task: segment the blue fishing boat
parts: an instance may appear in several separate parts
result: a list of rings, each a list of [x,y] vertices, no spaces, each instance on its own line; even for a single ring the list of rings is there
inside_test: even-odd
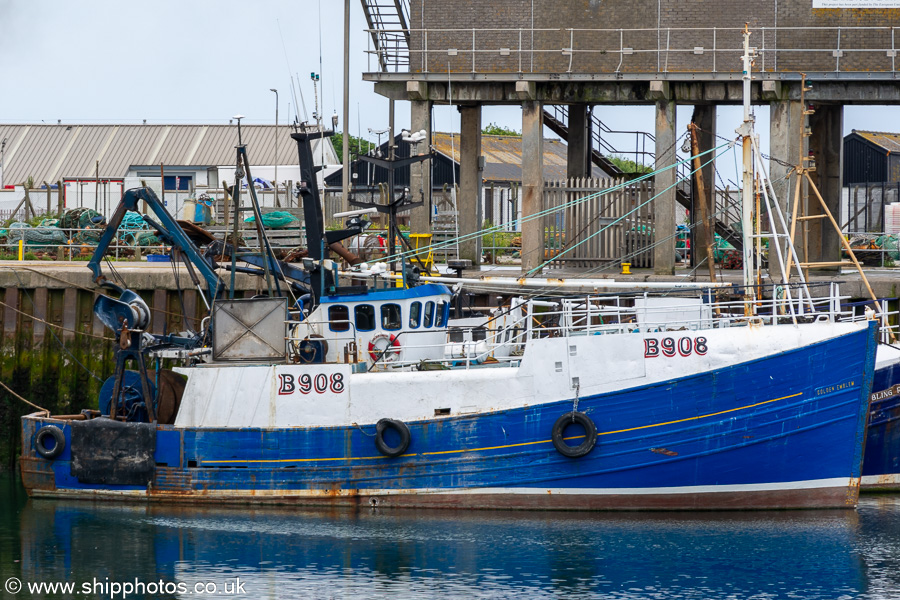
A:
[[[324,251],[366,228],[363,213],[351,215],[344,231],[324,231],[310,146],[323,132],[296,132],[309,255],[298,265],[276,260],[260,227],[261,252],[255,258],[225,244],[204,256],[146,187],[127,191],[90,264],[98,284],[114,293],[98,298],[94,311],[119,339],[116,371],[102,391],[96,410],[65,418],[39,413],[23,416],[22,479],[31,496],[166,502],[250,503],[581,510],[843,508],[856,506],[876,350],[877,321],[842,321],[838,289],[815,301],[804,288],[792,295],[787,276],[768,300],[750,285],[717,299],[708,290],[717,284],[645,284],[641,293],[513,296],[484,314],[463,314],[446,284],[415,282],[411,268],[402,268],[401,288],[379,268],[342,272]],[[148,223],[194,267],[211,312],[201,332],[157,337],[146,332],[151,312],[135,292],[119,288],[101,276],[100,260],[126,211],[145,201],[161,221]],[[236,300],[227,293],[218,270],[255,272],[267,280],[268,297]],[[238,169],[250,177],[245,147],[238,145]],[[745,181],[745,202],[751,204],[752,179]],[[179,362],[173,370],[161,368],[164,360]],[[251,207],[261,222],[252,187]],[[752,127],[742,132],[749,145]]]
[[[900,431],[897,427],[897,423],[900,418],[900,350],[886,341],[879,344],[876,354],[876,369],[874,374],[861,483],[862,491],[893,491],[900,490]]]

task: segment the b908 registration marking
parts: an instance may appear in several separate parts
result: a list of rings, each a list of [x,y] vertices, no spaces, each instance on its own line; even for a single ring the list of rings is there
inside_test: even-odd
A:
[[[707,338],[701,336],[696,338],[686,337],[675,338],[671,337],[665,337],[661,339],[655,338],[644,338],[645,348],[644,358],[652,358],[661,356],[668,357],[674,357],[676,354],[682,357],[687,357],[693,354],[704,356],[708,351]]]

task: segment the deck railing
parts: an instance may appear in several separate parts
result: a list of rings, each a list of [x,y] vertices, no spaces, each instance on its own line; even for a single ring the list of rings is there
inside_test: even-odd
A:
[[[714,27],[605,29],[557,28],[434,28],[399,30],[369,30],[368,71],[404,72],[537,73],[575,73],[597,71],[589,67],[603,62],[605,73],[670,73],[681,72],[740,73],[741,27]],[[831,26],[827,27],[760,27],[752,29],[758,59],[754,69],[767,73],[792,72],[864,73],[869,77],[875,72],[896,72],[897,63],[896,26],[861,27]],[[401,40],[401,33],[409,33],[410,48],[399,48],[396,41],[373,47],[378,39]]]
[[[597,335],[691,331],[758,326],[792,326],[796,323],[827,322],[848,322],[867,319],[866,313],[847,303],[848,297],[842,296],[837,283],[823,284],[820,296],[800,295],[798,286],[790,294],[784,286],[767,286],[768,298],[752,301],[736,298],[720,300],[709,290],[700,301],[686,302],[690,295],[655,296],[650,293],[575,297],[556,299],[518,298],[480,323],[456,325],[451,321],[446,329],[446,339],[441,344],[423,343],[419,334],[432,333],[436,330],[396,332],[404,350],[416,350],[416,358],[411,360],[398,356],[385,361],[377,360],[372,368],[409,368],[415,365],[432,364],[439,368],[472,368],[483,365],[497,367],[518,365],[530,340]],[[884,341],[889,341],[890,319],[896,321],[897,312],[888,312],[878,307]],[[337,338],[345,343],[358,342],[358,334],[350,321],[339,321],[348,324],[349,330]],[[303,322],[326,331],[330,322]],[[358,361],[369,350],[358,348]]]

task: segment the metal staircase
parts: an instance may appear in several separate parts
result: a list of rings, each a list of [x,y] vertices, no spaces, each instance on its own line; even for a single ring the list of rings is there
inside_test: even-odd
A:
[[[436,211],[432,219],[432,244],[438,246],[433,250],[436,260],[439,256],[445,262],[450,259],[458,258],[459,240],[459,226],[456,196],[458,189],[450,190],[445,187],[444,193],[439,197],[435,195],[435,207]]]
[[[636,162],[649,161],[652,165],[655,161],[655,153],[647,148],[655,148],[655,136],[647,132],[612,130],[596,116],[591,114],[591,150],[593,163],[614,177],[626,174],[605,155],[615,154],[634,154]],[[568,111],[566,105],[551,105],[545,107],[543,116],[545,126],[568,142]],[[683,164],[678,167],[677,178],[681,181],[676,187],[676,199],[684,208],[691,209],[691,169],[689,165]],[[715,219],[715,232],[738,250],[743,248],[741,235],[720,219]],[[631,152],[623,152],[615,148],[605,139],[603,134],[635,134],[635,150]],[[729,214],[728,207],[717,206],[717,213]],[[721,194],[716,194],[717,199]]]
[[[379,69],[385,73],[390,65],[395,71],[406,71],[409,66],[409,48],[410,44],[409,23],[409,0],[361,0],[368,28],[370,32],[374,46],[378,51]]]

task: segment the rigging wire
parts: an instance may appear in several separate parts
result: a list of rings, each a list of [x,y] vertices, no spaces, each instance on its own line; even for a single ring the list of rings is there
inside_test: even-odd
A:
[[[545,266],[557,259],[562,255],[573,250],[621,221],[631,214],[648,204],[663,194],[676,187],[682,181],[687,177],[682,177],[644,202],[636,206],[629,211],[572,246],[560,252],[527,272],[524,276],[529,276],[539,271]],[[717,156],[723,154],[727,149],[703,164],[700,168],[713,162]],[[688,177],[692,176],[697,170],[690,172]]]
[[[433,250],[443,248],[493,232],[500,231],[509,226],[513,226],[557,212],[583,203],[595,197],[625,188],[637,182],[645,180],[658,174],[685,164],[694,157],[679,160],[672,164],[647,173],[630,181],[623,181],[609,188],[584,196],[549,209],[542,210],[530,215],[515,219],[503,225],[499,225],[486,228],[448,240],[429,245],[425,248]],[[360,264],[366,264],[401,259],[416,253],[421,250],[402,252],[372,260]],[[726,146],[734,146],[734,140],[729,142],[699,153],[695,157],[701,157],[716,151]]]

